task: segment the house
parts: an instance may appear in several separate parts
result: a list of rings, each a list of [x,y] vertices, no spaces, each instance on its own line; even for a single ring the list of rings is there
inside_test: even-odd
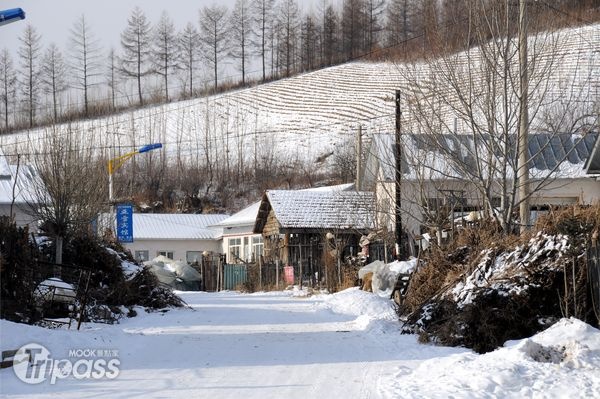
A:
[[[260,204],[253,232],[263,237],[265,263],[293,266],[295,275],[311,276],[322,275],[325,255],[333,252],[338,261],[348,255],[355,255],[361,250],[359,244],[360,238],[375,229],[375,205],[373,192],[339,191],[267,190],[264,194]]]
[[[498,142],[488,137],[449,133],[436,135],[412,134],[401,135],[401,211],[403,227],[411,237],[416,237],[432,226],[453,223],[456,218],[477,218],[489,198],[487,206],[495,211],[501,208],[501,182],[510,181],[514,175],[514,163],[503,162]],[[528,145],[530,184],[533,194],[530,200],[533,220],[539,211],[545,211],[549,206],[572,204],[592,204],[600,199],[600,183],[597,178],[600,171],[600,151],[596,151],[598,146],[598,134],[591,132],[585,135],[530,133]],[[394,231],[395,221],[394,215],[396,170],[395,165],[395,136],[391,134],[374,135],[365,163],[363,181],[376,192],[379,225],[386,227],[388,231]],[[482,195],[480,187],[473,182],[477,177],[489,182],[488,193]],[[507,143],[509,157],[516,146],[514,140]]]
[[[261,200],[252,204],[219,223],[214,226],[223,229],[223,252],[226,256],[226,263],[253,263],[258,261],[263,254],[263,237],[261,233],[254,233],[254,228],[261,202]],[[304,189],[297,191],[320,192],[333,192],[354,190],[354,183]]]
[[[261,202],[256,202],[236,213],[217,224],[214,226],[222,229],[222,250],[226,257],[226,262],[230,264],[237,263],[252,263],[258,260],[263,254],[263,240],[261,234],[254,234],[253,229]]]
[[[200,262],[205,251],[209,253],[221,253],[221,244],[222,228],[214,226],[230,216],[223,214],[155,214],[133,213],[133,243],[124,243],[125,248],[131,251],[136,260],[145,261],[161,255],[176,260],[184,260],[189,263]]]
[[[21,164],[17,165],[11,164],[0,150],[0,216],[12,216],[19,227],[28,226],[30,232],[38,232],[37,221],[32,214],[31,205],[35,200],[34,184],[37,177],[35,170],[31,165]]]

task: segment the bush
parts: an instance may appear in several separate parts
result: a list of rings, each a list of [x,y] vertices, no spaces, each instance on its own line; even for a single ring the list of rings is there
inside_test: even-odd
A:
[[[591,324],[597,324],[588,284],[586,250],[591,245],[590,238],[600,225],[600,207],[577,207],[554,211],[540,220],[537,228],[523,236],[501,236],[498,230],[487,228],[469,228],[459,233],[455,242],[446,248],[435,247],[421,257],[424,265],[413,276],[404,302],[398,311],[401,318],[406,321],[404,332],[419,333],[421,342],[431,341],[446,345],[462,345],[481,353],[493,350],[509,340],[531,336],[561,317],[575,316]]]

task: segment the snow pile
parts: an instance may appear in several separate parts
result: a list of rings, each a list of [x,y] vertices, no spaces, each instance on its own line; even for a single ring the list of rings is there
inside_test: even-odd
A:
[[[202,279],[200,273],[183,261],[175,261],[164,256],[159,256],[150,261],[144,262],[144,264],[156,277],[161,283],[182,291],[199,289],[199,283]]]
[[[494,292],[504,296],[519,295],[531,287],[539,287],[538,283],[532,280],[532,269],[541,270],[558,270],[563,266],[564,252],[569,249],[568,238],[563,235],[548,235],[540,232],[530,240],[527,245],[517,247],[514,251],[494,256],[494,250],[490,249],[483,251],[481,259],[473,271],[469,274],[451,290],[450,295],[460,309],[471,303],[479,295]]]
[[[381,297],[388,298],[390,297],[396,284],[399,274],[411,274],[416,268],[418,259],[414,258],[408,261],[396,261],[386,264],[380,261],[375,261],[361,268],[358,273],[359,279],[363,279],[369,273],[373,273],[372,278],[372,291]]]
[[[121,268],[126,279],[126,280],[130,280],[138,273],[143,269],[143,267],[133,262],[128,261],[125,254],[117,252],[111,248],[106,248],[107,252],[113,255],[119,259],[121,263]]]
[[[483,355],[467,353],[424,361],[414,370],[407,372],[406,368],[401,368],[393,375],[385,377],[379,384],[384,396],[412,398],[431,397],[453,397],[457,398],[484,397],[501,397],[510,398],[533,397],[559,397],[582,398],[597,397],[600,390],[600,331],[576,319],[562,319],[550,328],[532,337],[511,343],[511,345]]]
[[[398,320],[391,300],[382,298],[361,290],[357,286],[331,295],[323,295],[318,297],[323,300],[322,306],[336,313],[354,316],[361,316],[373,320],[389,320],[387,321]]]
[[[76,294],[74,286],[65,282],[59,278],[54,277],[42,281],[36,288],[34,292],[34,298],[41,303],[53,301],[57,302],[70,303],[75,302]]]

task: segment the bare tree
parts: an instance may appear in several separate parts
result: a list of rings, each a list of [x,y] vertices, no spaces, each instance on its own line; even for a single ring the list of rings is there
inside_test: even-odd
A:
[[[413,25],[413,9],[410,0],[391,0],[387,3],[386,10],[386,42],[388,46],[392,46],[407,40],[414,30]]]
[[[365,31],[365,10],[366,12],[364,0],[345,0],[343,5],[341,21],[343,45],[343,49],[344,55],[347,60],[351,60],[360,53],[364,46],[363,34]]]
[[[55,239],[56,249],[55,260],[56,264],[62,264],[62,249],[64,239],[70,237],[76,230],[88,228],[105,205],[105,196],[98,193],[106,192],[106,174],[99,172],[103,164],[96,159],[92,149],[83,147],[78,133],[69,127],[67,134],[58,135],[56,129],[52,127],[47,129],[45,141],[41,147],[42,151],[34,155],[32,163],[39,177],[31,189],[32,195],[27,201],[33,216],[42,222],[41,229]]]
[[[253,43],[258,50],[258,55],[260,56],[262,65],[262,78],[264,82],[266,79],[266,64],[267,62],[266,57],[269,32],[269,28],[273,23],[273,11],[275,0],[253,0],[251,6],[251,10],[255,27],[254,33],[258,40]]]
[[[169,76],[178,65],[177,48],[177,39],[173,22],[164,10],[158,24],[155,28],[154,36],[153,61],[155,70],[163,79],[165,95],[165,100],[169,102]]]
[[[21,63],[20,76],[20,84],[22,92],[25,98],[24,100],[26,109],[28,116],[29,127],[33,127],[35,122],[36,108],[38,104],[38,100],[40,88],[39,67],[39,60],[41,48],[41,38],[32,25],[28,24],[19,40],[21,44],[18,50]]]
[[[366,0],[365,7],[366,39],[366,46],[365,50],[369,52],[373,51],[375,47],[379,44],[379,34],[383,29],[381,22],[381,17],[385,9],[385,0]]]
[[[195,27],[189,22],[184,29],[179,35],[178,42],[179,47],[180,65],[185,70],[187,77],[189,89],[189,94],[190,98],[193,94],[194,86],[194,76],[200,57],[200,35]]]
[[[301,54],[302,64],[302,69],[306,71],[312,70],[316,66],[318,53],[317,50],[319,43],[320,33],[313,17],[310,13],[304,17],[304,21],[301,25],[301,44],[302,50]]]
[[[121,44],[123,51],[120,64],[120,71],[126,77],[136,79],[138,91],[139,104],[143,104],[142,83],[143,77],[149,75],[152,71],[149,61],[151,56],[151,29],[150,24],[142,10],[137,6],[132,12],[128,20],[128,26],[121,35]]]
[[[16,73],[14,68],[13,61],[8,51],[5,47],[0,54],[0,100],[2,101],[4,117],[3,116],[5,128],[8,131],[9,123],[9,108],[12,101],[13,103],[16,90]]]
[[[109,90],[112,111],[116,109],[116,94],[118,82],[118,74],[117,57],[114,48],[111,48],[108,52],[106,61],[105,78]]]
[[[68,87],[66,77],[66,66],[62,54],[58,48],[54,43],[51,43],[45,52],[40,69],[42,88],[45,93],[51,96],[52,100],[52,113],[54,122],[58,120],[58,107],[61,93],[65,91]]]
[[[227,11],[227,7],[215,5],[209,6],[205,6],[200,13],[199,23],[200,23],[201,40],[206,50],[205,56],[213,68],[214,74],[214,88],[216,91],[218,84],[218,67],[221,60],[227,49],[228,26],[226,23]]]
[[[529,54],[527,70],[529,81],[525,94],[531,119],[528,128],[539,135],[534,143],[537,147],[524,147],[521,140],[520,109],[523,101],[521,77],[519,66],[519,42],[515,39],[518,28],[514,22],[517,10],[509,3],[500,3],[474,2],[467,10],[470,19],[467,26],[473,27],[463,39],[463,52],[455,54],[439,53],[427,58],[427,72],[418,64],[398,68],[407,81],[405,107],[406,120],[402,125],[414,132],[419,132],[428,146],[440,153],[452,167],[450,171],[441,170],[434,162],[429,165],[438,175],[461,181],[471,192],[471,197],[477,197],[484,213],[497,219],[505,232],[512,231],[518,219],[515,211],[521,203],[537,195],[555,180],[556,173],[576,149],[577,145],[598,122],[593,110],[593,100],[591,92],[564,87],[566,83],[578,86],[591,84],[585,70],[579,71],[579,62],[562,47],[571,45],[563,32],[543,32],[529,38]],[[557,143],[574,142],[568,151],[561,145],[552,163],[536,171],[526,183],[521,182],[518,177],[521,170],[536,162],[548,152],[555,152]],[[449,136],[458,135],[472,144],[451,146]],[[523,184],[528,185],[529,193],[524,196],[518,192]],[[519,159],[519,154],[527,153],[527,163]],[[531,25],[539,21],[532,15]],[[568,72],[561,72],[563,64]]]
[[[332,5],[328,5],[323,11],[322,32],[322,49],[323,58],[322,63],[327,66],[332,65],[335,61],[338,53],[339,17]]]
[[[283,0],[279,5],[279,22],[281,26],[281,40],[279,44],[279,47],[285,61],[285,76],[290,76],[293,69],[295,51],[298,37],[299,19],[299,9],[296,0]]]
[[[241,71],[242,75],[242,84],[245,84],[246,66],[249,60],[250,53],[248,48],[250,44],[252,29],[251,13],[249,4],[249,0],[236,0],[235,4],[230,17],[232,46],[229,55],[240,62],[238,67]]]
[[[70,30],[70,51],[72,60],[71,67],[75,74],[75,87],[83,91],[83,96],[84,114],[89,116],[89,92],[92,87],[100,83],[99,78],[101,74],[101,63],[102,51],[99,42],[93,34],[89,25],[86,20],[84,15],[81,15]]]

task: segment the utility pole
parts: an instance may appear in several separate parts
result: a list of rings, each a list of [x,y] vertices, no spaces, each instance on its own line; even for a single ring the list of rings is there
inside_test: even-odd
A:
[[[361,163],[362,157],[362,125],[359,125],[357,136],[356,141],[357,139],[356,154],[356,191],[362,191],[362,167]]]
[[[396,90],[395,97],[395,179],[395,239],[396,259],[399,260],[403,259],[402,231],[401,204],[401,179],[402,175],[401,164],[402,151],[401,138],[401,123],[400,90]]]
[[[528,24],[526,0],[519,0],[519,52],[520,86],[520,93],[519,136],[518,181],[520,227],[521,234],[529,228],[530,220],[529,191],[528,140],[529,119],[528,114],[528,76],[527,65],[528,61],[527,40],[527,26]]]

